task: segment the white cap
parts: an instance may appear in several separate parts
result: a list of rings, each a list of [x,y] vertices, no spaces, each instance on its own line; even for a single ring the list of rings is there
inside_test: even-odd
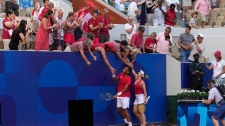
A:
[[[141,73],[144,78],[144,71],[140,70]]]
[[[202,34],[197,34],[200,36],[203,38],[204,38],[204,35]]]

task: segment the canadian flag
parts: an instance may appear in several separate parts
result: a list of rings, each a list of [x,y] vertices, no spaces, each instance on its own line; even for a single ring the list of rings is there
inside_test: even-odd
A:
[[[93,17],[92,16],[90,13],[88,13],[84,16],[82,24],[83,31],[88,32],[88,20]]]

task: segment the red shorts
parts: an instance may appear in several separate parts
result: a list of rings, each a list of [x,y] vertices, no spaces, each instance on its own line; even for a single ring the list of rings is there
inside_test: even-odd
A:
[[[93,44],[99,44],[99,38],[97,37],[95,37],[93,41]]]
[[[64,37],[64,41],[65,43],[69,43],[71,46],[74,42],[75,44],[75,39],[74,41],[75,38],[73,34],[65,34]]]

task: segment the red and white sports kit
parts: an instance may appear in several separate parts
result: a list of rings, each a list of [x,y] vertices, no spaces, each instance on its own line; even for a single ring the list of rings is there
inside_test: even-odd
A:
[[[135,97],[134,105],[143,104],[145,99],[144,93],[143,89],[140,85],[143,80],[140,80],[136,83],[134,83],[134,90],[136,98]]]
[[[124,97],[122,98],[117,98],[117,107],[122,107],[124,109],[129,108],[130,92],[131,77],[129,75],[125,75],[122,73],[121,72],[118,76],[119,81],[118,88],[118,92],[122,92],[120,91],[124,90],[125,86],[127,85],[129,86],[127,90],[120,95],[119,97]]]

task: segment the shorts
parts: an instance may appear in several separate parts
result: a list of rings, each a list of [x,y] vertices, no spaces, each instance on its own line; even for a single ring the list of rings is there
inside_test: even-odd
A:
[[[65,33],[64,38],[65,43],[69,43],[71,46],[74,42],[75,43],[74,37],[75,38],[73,34],[66,34]]]
[[[143,104],[145,100],[145,98],[144,94],[137,94],[135,95],[136,97],[134,103],[133,102],[134,105]]]
[[[212,115],[216,120],[223,119],[224,119],[225,115],[225,104],[221,106],[216,108]]]
[[[70,48],[70,46],[67,46],[64,51],[65,52],[72,52]]]
[[[207,21],[208,16],[203,14],[199,13],[200,21]]]
[[[121,107],[124,109],[130,108],[129,107],[129,102],[130,98],[128,97],[124,97],[126,98],[117,98],[117,106],[118,108]]]
[[[108,34],[99,34],[99,43],[104,43],[109,41],[110,37],[110,35]]]
[[[64,44],[64,41],[59,39],[54,39],[54,44],[57,48],[57,46],[62,46],[63,48]]]

